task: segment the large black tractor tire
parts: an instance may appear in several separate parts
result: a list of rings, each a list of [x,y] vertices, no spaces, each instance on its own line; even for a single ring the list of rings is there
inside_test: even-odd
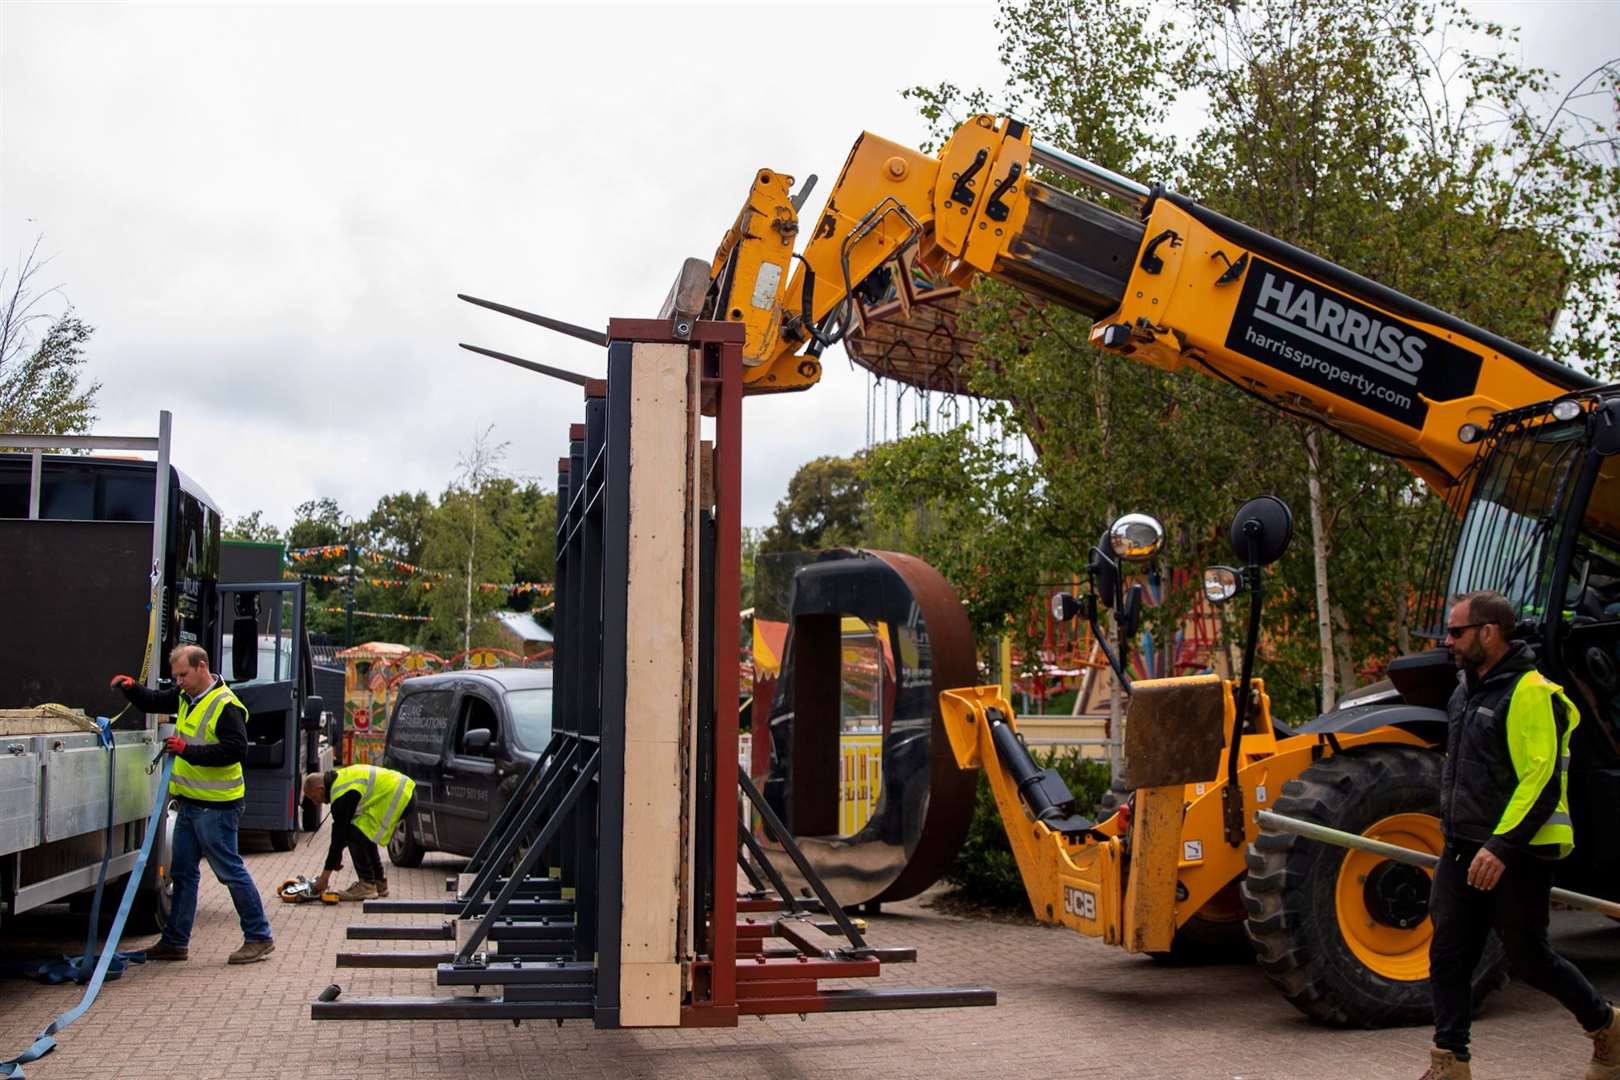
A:
[[[406,868],[415,868],[421,865],[425,852],[415,837],[407,820],[401,820],[388,844],[388,852],[391,863],[397,867]]]
[[[286,830],[269,830],[268,836],[272,849],[277,852],[289,852],[295,849],[297,845],[298,832],[295,828]]]
[[[1249,847],[1242,891],[1248,914],[1247,930],[1260,965],[1284,997],[1312,1019],[1337,1026],[1374,1028],[1432,1023],[1426,948],[1433,929],[1426,912],[1431,875],[1424,870],[1284,833],[1264,833]],[[1349,832],[1439,850],[1440,755],[1416,747],[1388,746],[1335,754],[1316,763],[1285,785],[1271,810]],[[1501,944],[1493,935],[1474,977],[1474,1005],[1506,983],[1506,959]]]

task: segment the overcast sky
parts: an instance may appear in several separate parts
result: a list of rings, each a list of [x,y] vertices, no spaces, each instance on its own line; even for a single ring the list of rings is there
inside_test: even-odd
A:
[[[603,351],[458,302],[466,291],[598,328],[611,316],[654,316],[685,256],[710,257],[759,167],[822,177],[818,205],[861,129],[916,143],[925,127],[898,91],[915,83],[999,86],[992,4],[399,6],[30,4],[0,3],[0,258],[11,263],[39,234],[52,261],[43,274],[97,330],[88,354],[101,387],[98,433],[150,434],[162,407],[175,412],[175,459],[234,517],[256,509],[285,526],[295,503],[326,495],[363,517],[386,491],[442,489],[477,432],[492,424],[511,472],[552,483],[569,422],[583,418],[577,389],[459,351],[463,340],[595,375],[605,370]],[[765,525],[795,468],[816,455],[857,451],[865,442],[866,378],[831,353],[822,385],[806,393],[750,401],[745,411],[745,524]],[[1575,76],[1620,51],[1620,2],[1474,3],[1481,14],[1524,25],[1525,58]]]

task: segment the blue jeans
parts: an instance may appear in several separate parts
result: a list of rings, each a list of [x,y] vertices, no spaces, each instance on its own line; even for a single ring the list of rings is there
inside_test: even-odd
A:
[[[238,851],[238,826],[242,812],[241,804],[225,809],[216,809],[185,801],[180,801],[169,870],[174,887],[172,910],[161,939],[175,947],[186,947],[189,943],[198,897],[201,858],[206,857],[215,876],[229,891],[247,941],[271,941],[272,935],[257,889]]]

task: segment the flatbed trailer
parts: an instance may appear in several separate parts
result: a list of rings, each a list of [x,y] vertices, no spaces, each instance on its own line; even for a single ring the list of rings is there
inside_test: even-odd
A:
[[[24,452],[0,454],[0,590],[7,618],[0,620],[0,710],[10,710],[11,724],[0,718],[0,920],[93,889],[110,846],[109,883],[131,872],[157,791],[158,726],[170,719],[134,711],[107,683],[113,672],[137,673],[149,689],[168,677],[167,655],[177,644],[201,644],[250,711],[245,828],[265,830],[276,848],[289,849],[299,829],[319,823],[297,797],[300,774],[330,761],[319,737],[321,701],[314,697],[304,633],[302,584],[279,581],[221,583],[221,513],[208,494],[169,461],[170,414],[163,412],[156,438],[0,434],[0,446]],[[136,922],[160,926],[169,910],[172,813],[163,820],[146,867]],[[55,455],[56,450],[149,452],[151,459]],[[105,746],[101,735],[70,714],[112,719]]]

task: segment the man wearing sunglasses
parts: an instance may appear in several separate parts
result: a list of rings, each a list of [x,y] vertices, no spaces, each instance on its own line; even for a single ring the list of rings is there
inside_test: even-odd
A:
[[[1512,972],[1532,986],[1557,998],[1578,1020],[1595,1045],[1587,1080],[1620,1080],[1620,1012],[1602,998],[1577,968],[1553,951],[1548,940],[1549,898],[1555,865],[1574,848],[1566,793],[1570,736],[1580,717],[1561,688],[1536,671],[1534,651],[1515,637],[1517,610],[1501,593],[1484,591],[1458,596],[1449,612],[1445,643],[1461,675],[1448,705],[1448,739],[1442,774],[1442,822],[1445,844],[1431,889],[1430,983],[1437,1028],[1429,1079],[1468,1079],[1473,975],[1493,927],[1505,947]]]

